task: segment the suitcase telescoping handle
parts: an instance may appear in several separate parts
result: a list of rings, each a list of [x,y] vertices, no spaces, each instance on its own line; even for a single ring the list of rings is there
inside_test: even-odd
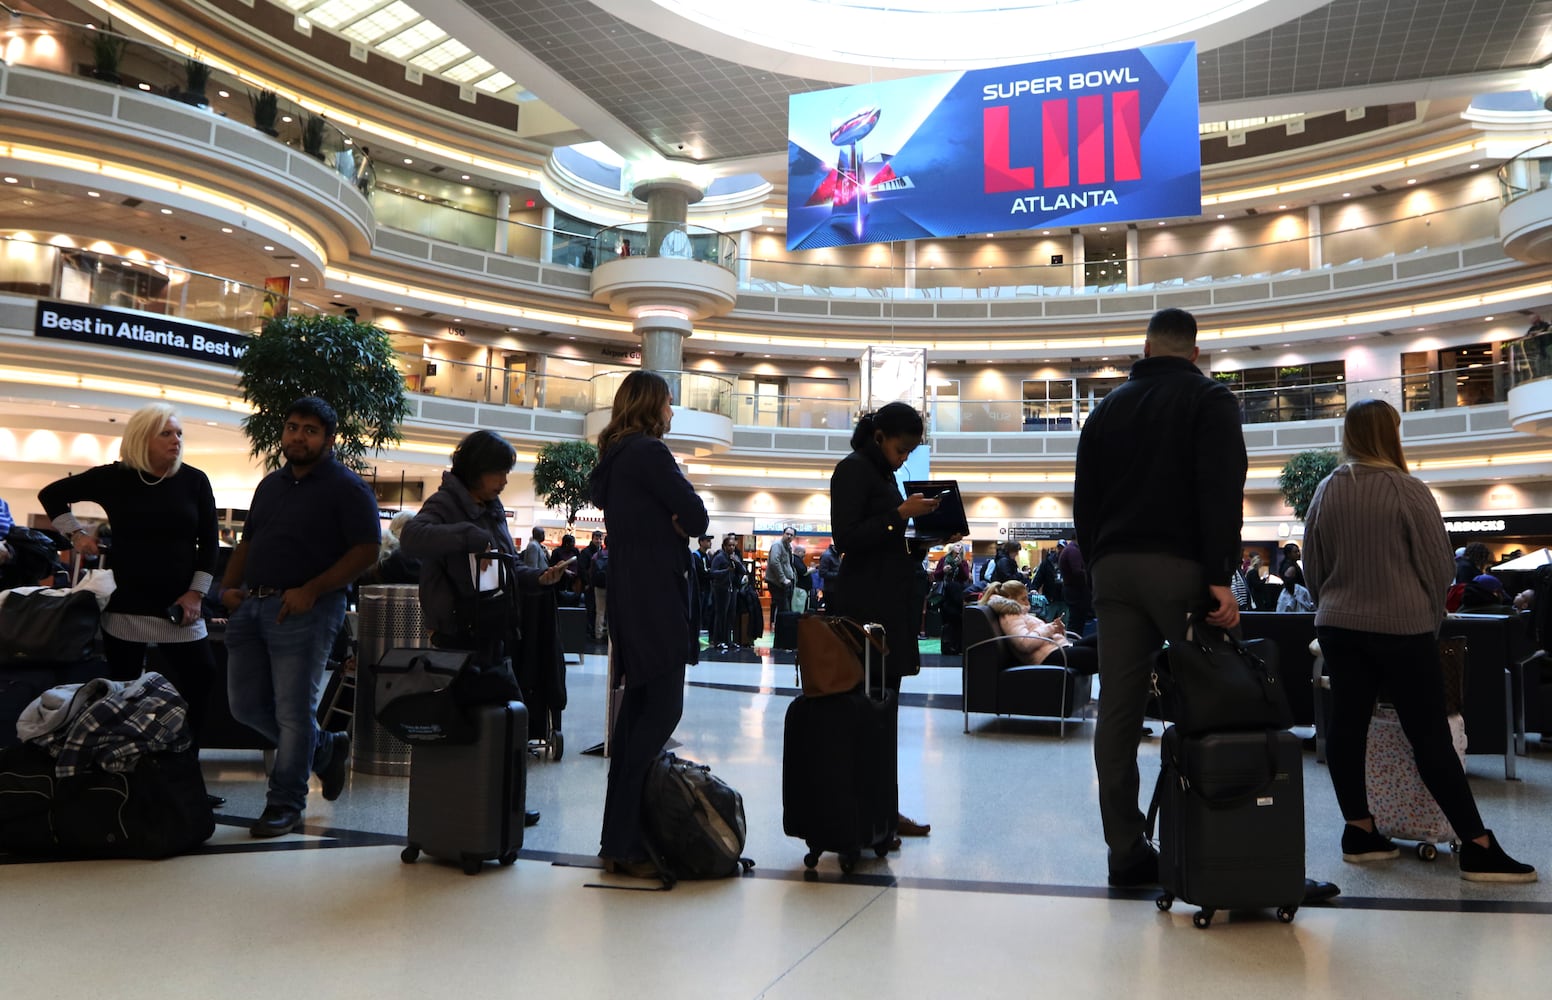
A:
[[[875,649],[884,647],[884,629],[882,625],[877,623],[865,623],[863,627],[869,641],[863,643],[864,663],[864,694],[871,696],[872,692],[872,678],[873,658]],[[880,693],[882,696],[884,684],[883,669],[881,664],[880,669]]]

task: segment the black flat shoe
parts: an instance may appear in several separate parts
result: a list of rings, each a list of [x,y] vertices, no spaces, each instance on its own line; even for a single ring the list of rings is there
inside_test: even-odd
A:
[[[298,829],[302,826],[302,813],[298,810],[267,805],[262,814],[250,827],[251,836],[257,838],[270,838],[282,836]]]
[[[206,798],[207,804],[212,808],[218,808],[225,805],[227,801],[226,798],[216,795],[207,793]]]
[[[538,810],[527,810],[524,815],[524,827],[532,827],[536,825],[540,822],[541,814]]]
[[[1340,888],[1332,882],[1315,880],[1306,878],[1303,905],[1312,905],[1327,902],[1340,894]]]

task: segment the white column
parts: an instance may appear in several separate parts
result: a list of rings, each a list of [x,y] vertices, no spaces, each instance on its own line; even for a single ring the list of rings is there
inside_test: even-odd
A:
[[[1129,288],[1134,287],[1140,284],[1139,247],[1139,231],[1134,225],[1127,228],[1125,253],[1126,257],[1125,267],[1126,283]]]
[[[1307,210],[1308,244],[1308,269],[1316,270],[1322,267],[1324,262],[1321,206],[1317,204],[1310,206]]]
[[[1085,270],[1085,243],[1083,234],[1079,231],[1073,231],[1072,236],[1071,258],[1072,270],[1072,285],[1074,292],[1079,293],[1083,291],[1085,284],[1084,274]]]
[[[916,289],[916,272],[917,246],[916,241],[910,240],[903,243],[903,285],[909,291]]]
[[[498,254],[506,254],[509,249],[509,234],[510,222],[509,217],[511,200],[509,192],[503,191],[497,193],[496,209],[495,213],[496,217],[494,241],[494,252]]]
[[[741,287],[748,287],[751,280],[752,241],[753,237],[752,230],[743,230],[738,235],[738,282]]]
[[[555,215],[553,207],[546,206],[542,209],[540,223],[541,227],[538,257],[540,261],[548,263],[553,262],[554,245],[553,234]]]

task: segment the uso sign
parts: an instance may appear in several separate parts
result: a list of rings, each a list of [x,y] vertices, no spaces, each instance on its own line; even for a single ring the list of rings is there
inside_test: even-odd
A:
[[[1200,160],[1195,42],[1183,42],[1023,65],[910,78],[793,95],[789,100],[788,249],[811,249],[851,244],[1196,215],[1200,213]]]

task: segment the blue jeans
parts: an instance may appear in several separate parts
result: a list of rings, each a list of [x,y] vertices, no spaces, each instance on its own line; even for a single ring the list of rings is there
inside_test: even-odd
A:
[[[322,738],[315,718],[326,660],[345,615],[346,596],[342,589],[320,596],[310,611],[276,622],[282,597],[247,598],[232,614],[226,632],[228,659],[228,695],[233,716],[277,746],[266,798],[268,806],[304,810],[310,774],[327,766],[333,751],[333,740]]]

